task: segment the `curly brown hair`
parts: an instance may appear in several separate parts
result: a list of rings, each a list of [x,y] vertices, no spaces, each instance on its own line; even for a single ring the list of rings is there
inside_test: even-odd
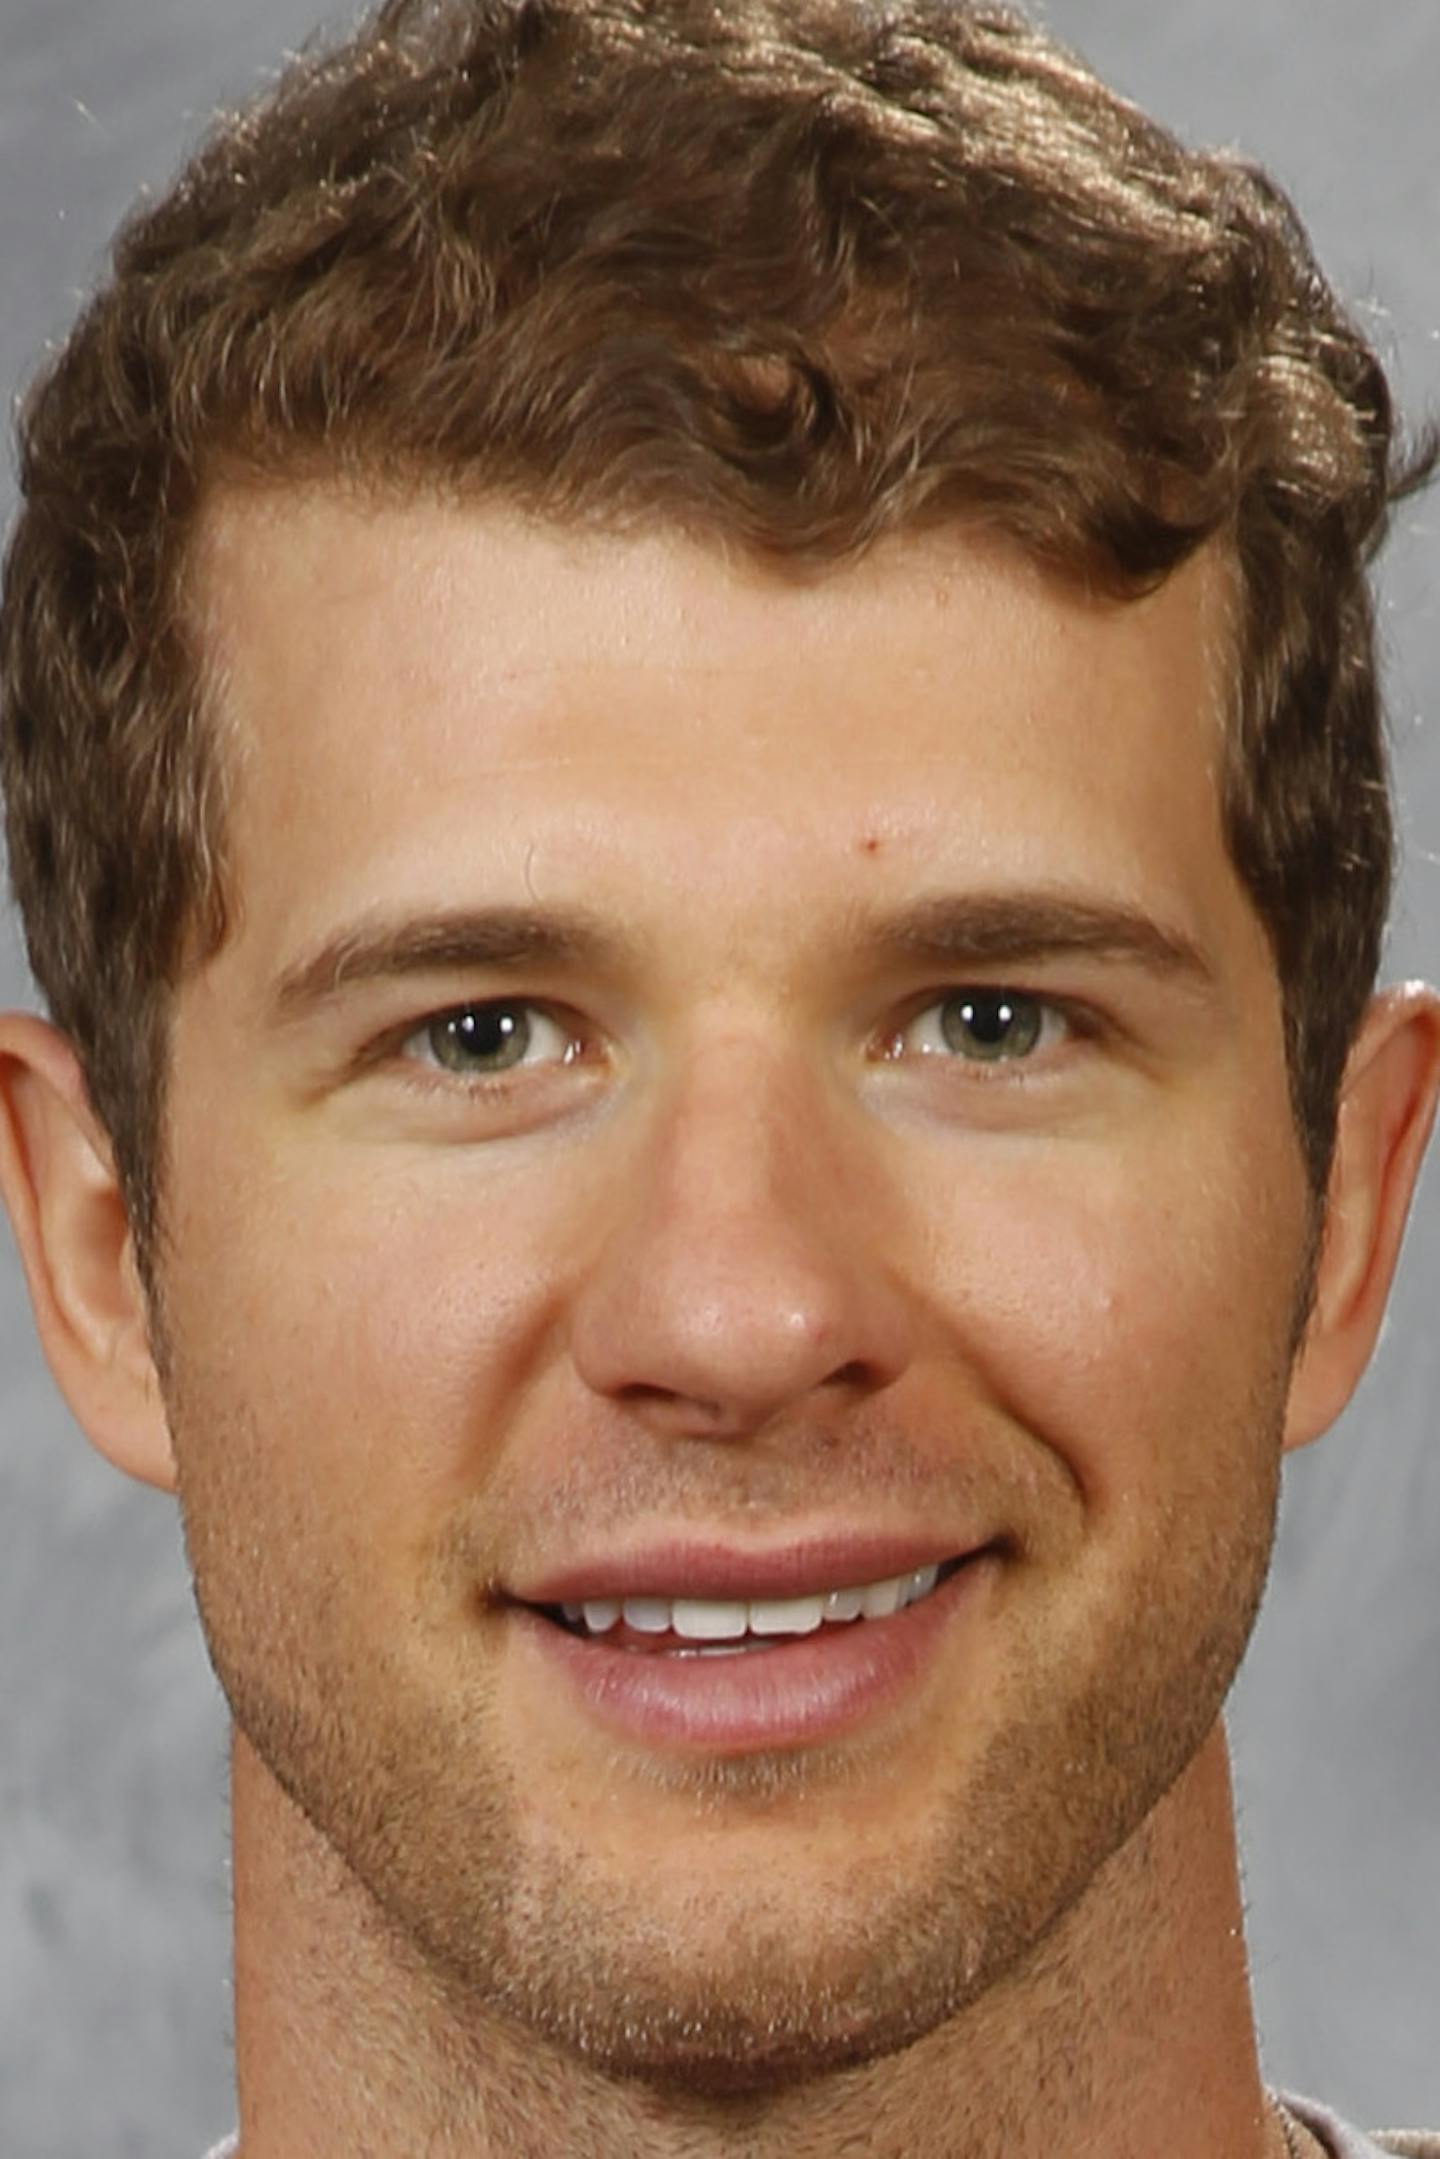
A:
[[[109,277],[29,396],[20,421],[22,511],[8,555],[0,632],[0,748],[11,870],[37,983],[78,1053],[114,1150],[143,1267],[160,1226],[168,1007],[176,985],[227,933],[224,761],[184,582],[200,506],[228,476],[342,474],[376,487],[438,485],[621,531],[655,520],[747,550],[787,574],[816,574],[887,535],[983,518],[1041,561],[1123,597],[1151,589],[1207,539],[1219,537],[1239,575],[1234,678],[1222,806],[1227,843],[1275,951],[1297,1128],[1314,1193],[1324,1194],[1344,1060],[1375,979],[1388,902],[1392,838],[1367,569],[1394,500],[1434,463],[1435,445],[1401,462],[1384,371],[1324,281],[1281,191],[1235,156],[1192,153],[1008,8],[938,0],[390,0],[347,43],[303,54],[258,105],[217,125],[168,194],[121,228]]]

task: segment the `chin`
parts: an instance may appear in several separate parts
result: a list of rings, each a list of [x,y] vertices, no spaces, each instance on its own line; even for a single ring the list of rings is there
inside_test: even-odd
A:
[[[614,2078],[641,2083],[672,2097],[688,2094],[698,2099],[741,2102],[764,2099],[899,2052],[926,2036],[944,2014],[917,2015],[913,2002],[886,2012],[871,2004],[859,2011],[835,2000],[821,2005],[810,2024],[801,2025],[792,2006],[786,2018],[766,2017],[757,2003],[743,2011],[712,2004],[701,2015],[687,2014],[672,2004],[657,2016],[641,2014],[619,2019],[586,2020],[583,2029],[567,2021],[563,2036],[567,2047],[594,2068]],[[554,2041],[563,2035],[553,2030],[546,2035]]]

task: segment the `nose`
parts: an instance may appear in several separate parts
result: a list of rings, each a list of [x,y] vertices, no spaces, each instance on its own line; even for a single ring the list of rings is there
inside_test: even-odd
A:
[[[582,1382],[663,1432],[713,1437],[750,1434],[818,1392],[873,1393],[895,1382],[911,1360],[914,1322],[902,1283],[884,1262],[886,1205],[875,1168],[799,1074],[733,1046],[697,1065],[649,1124],[606,1214],[607,1234],[571,1309],[571,1354]]]

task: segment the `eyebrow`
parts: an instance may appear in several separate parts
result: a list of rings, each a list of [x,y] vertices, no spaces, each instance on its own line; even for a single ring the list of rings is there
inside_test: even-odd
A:
[[[1198,943],[1178,928],[1160,922],[1142,910],[1111,901],[1039,893],[940,897],[919,901],[882,925],[877,943],[898,955],[940,966],[1027,964],[1076,957],[1136,966],[1157,977],[1175,979],[1193,988],[1213,987],[1216,973]]]
[[[587,910],[504,906],[355,924],[342,928],[280,975],[271,1001],[277,1024],[289,1025],[358,985],[430,973],[511,972],[548,965],[612,971],[636,966],[638,943]],[[880,920],[861,916],[855,941],[860,950],[953,973],[970,966],[1029,965],[1076,956],[1140,967],[1149,973],[1202,987],[1213,984],[1215,974],[1198,946],[1184,933],[1124,904],[1048,895],[978,895],[929,897]]]
[[[338,930],[313,952],[286,969],[276,983],[271,1002],[277,1023],[289,1024],[357,985],[438,972],[509,972],[536,966],[612,967],[633,956],[632,944],[583,909],[537,909],[506,906],[360,923]]]

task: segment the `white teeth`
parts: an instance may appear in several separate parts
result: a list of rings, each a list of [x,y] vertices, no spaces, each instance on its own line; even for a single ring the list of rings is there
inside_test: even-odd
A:
[[[604,1633],[618,1623],[621,1615],[621,1605],[619,1600],[586,1600],[579,1608],[568,1606],[563,1607],[566,1617],[583,1618],[586,1628],[593,1633]]]
[[[865,1618],[874,1619],[893,1615],[899,1608],[908,1586],[908,1576],[888,1579],[866,1587],[862,1592],[862,1611]]]
[[[738,1640],[752,1626],[751,1609],[746,1603],[676,1599],[673,1604],[673,1630],[689,1639],[704,1641]]]
[[[862,1616],[864,1593],[860,1588],[831,1591],[824,1600],[824,1618],[828,1621],[849,1621]]]
[[[582,1620],[590,1635],[608,1632],[621,1618],[636,1631],[655,1634],[671,1632],[690,1642],[733,1643],[746,1636],[804,1635],[817,1631],[822,1624],[888,1617],[935,1588],[940,1568],[934,1565],[875,1583],[797,1598],[741,1601],[646,1597],[589,1600],[561,1605],[563,1616],[573,1624]]]
[[[749,1608],[750,1631],[762,1634],[803,1634],[813,1632],[821,1626],[823,1615],[824,1595],[817,1595],[784,1600],[751,1601]]]

